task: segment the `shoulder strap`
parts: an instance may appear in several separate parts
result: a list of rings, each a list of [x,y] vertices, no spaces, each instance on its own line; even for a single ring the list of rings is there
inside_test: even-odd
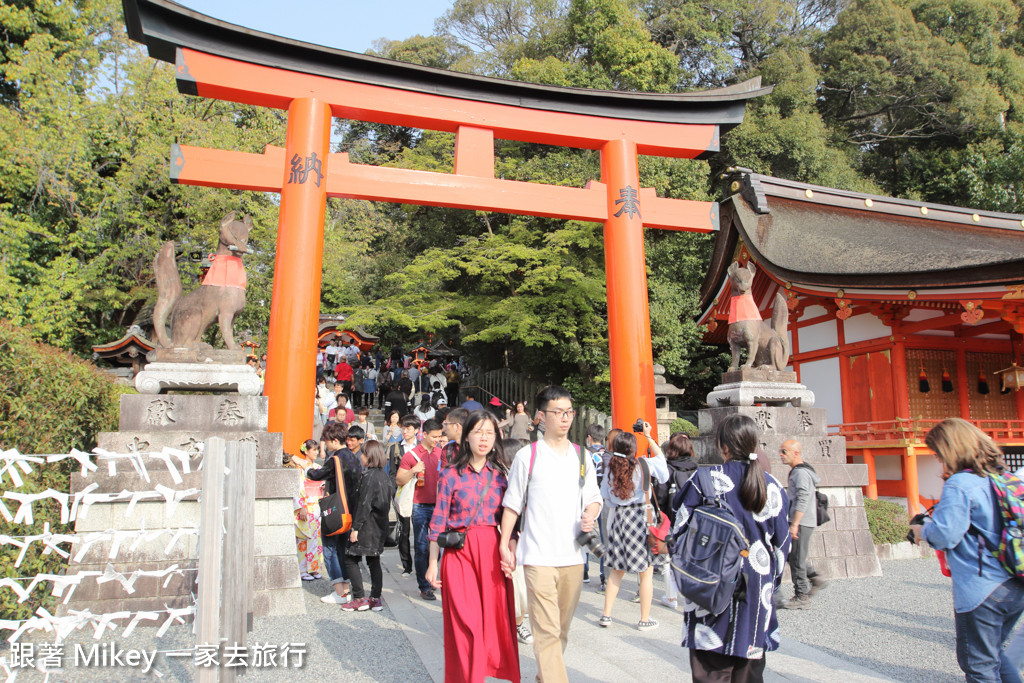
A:
[[[537,442],[533,441],[530,446],[531,450],[530,460],[527,480],[523,495],[523,502],[521,510],[521,516],[525,511],[529,492],[529,488],[532,478],[532,474],[537,454]]]
[[[344,513],[349,514],[350,509],[348,504],[346,488],[342,473],[340,456],[336,453],[333,457],[335,461],[334,465],[336,474],[337,484],[337,489],[340,496]]]
[[[584,486],[585,480],[585,458],[579,445],[573,443],[572,445],[575,449],[580,463],[579,484],[581,491]]]
[[[708,468],[698,466],[697,473],[698,481],[705,504],[719,504],[720,495],[718,493]]]

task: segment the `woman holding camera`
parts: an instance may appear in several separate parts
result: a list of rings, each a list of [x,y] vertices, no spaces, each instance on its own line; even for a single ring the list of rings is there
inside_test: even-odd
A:
[[[498,547],[502,502],[507,483],[500,442],[500,428],[494,415],[484,409],[472,412],[464,425],[461,443],[439,478],[437,498],[429,529],[430,557],[425,579],[438,590],[443,586],[442,603],[444,621],[445,681],[449,683],[482,683],[488,676],[519,682],[520,678],[518,647],[515,635],[514,598],[510,581],[502,572]],[[440,547],[445,547],[439,575],[438,556]]]
[[[604,562],[609,574],[606,587],[604,609],[598,623],[603,627],[611,626],[611,612],[625,572],[638,572],[641,615],[636,628],[641,631],[651,630],[658,627],[658,622],[650,618],[653,589],[653,555],[648,542],[648,522],[652,520],[650,501],[651,492],[649,476],[647,489],[643,485],[643,468],[648,465],[636,458],[637,442],[633,433],[621,432],[612,441],[612,451],[601,487],[606,509],[610,510],[607,525],[607,547]]]
[[[779,648],[780,640],[773,596],[781,581],[791,543],[788,518],[789,501],[784,488],[775,478],[765,472],[758,453],[759,435],[754,419],[743,415],[732,415],[720,422],[715,443],[724,462],[710,471],[711,490],[703,490],[699,475],[691,477],[676,496],[675,533],[683,533],[697,507],[708,497],[720,496],[741,525],[743,535],[750,544],[742,566],[742,578],[728,608],[716,615],[689,602],[684,607],[683,645],[689,649],[692,680],[696,683],[727,681],[762,682],[765,665],[765,653]]]
[[[932,517],[911,526],[915,538],[945,552],[952,580],[957,660],[968,682],[988,681],[1018,682],[1022,679],[1002,647],[1024,609],[1024,582],[1010,575],[989,548],[998,547],[1003,525],[990,477],[1008,475],[999,449],[987,435],[974,425],[960,418],[942,420],[926,435],[925,442],[941,461],[945,483]]]

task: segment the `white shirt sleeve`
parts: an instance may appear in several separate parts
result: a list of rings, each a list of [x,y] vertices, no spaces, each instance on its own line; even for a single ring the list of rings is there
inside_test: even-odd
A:
[[[652,479],[660,483],[666,483],[669,479],[669,471],[666,458],[663,455],[653,456],[647,459]]]
[[[526,489],[531,451],[531,446],[526,446],[516,453],[508,475],[508,486],[502,502],[503,506],[510,509],[518,514],[522,512],[524,494]]]

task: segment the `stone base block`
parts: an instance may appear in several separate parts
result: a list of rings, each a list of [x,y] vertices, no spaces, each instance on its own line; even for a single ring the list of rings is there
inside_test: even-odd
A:
[[[719,385],[708,395],[707,400],[708,405],[713,407],[722,406],[751,406],[757,403],[763,403],[771,405],[782,405],[789,404],[795,407],[811,407],[814,403],[814,395],[805,385],[793,383],[757,382],[744,381]]]
[[[285,616],[305,614],[305,591],[300,587],[254,591],[253,617],[276,616]]]
[[[250,396],[258,395],[261,390],[261,382],[253,367],[246,365],[230,365],[187,363],[164,363],[156,362],[147,364],[145,369],[135,376],[135,386],[141,394],[159,394],[169,390],[230,392]]]
[[[206,436],[218,436],[222,432],[267,432],[267,398],[262,396],[216,395],[181,395],[159,396],[138,394],[121,396],[119,431],[147,433],[169,431],[184,431],[201,432]]]
[[[146,354],[148,363],[190,364],[246,365],[246,352],[242,350],[213,349],[210,345],[203,343],[197,348],[182,347],[172,348],[155,348]]]
[[[97,438],[99,447],[115,453],[123,453],[145,451],[153,451],[160,452],[165,446],[185,451],[194,457],[194,467],[198,466],[200,446],[210,434],[199,431],[140,431],[138,432],[101,432]],[[283,434],[253,431],[224,431],[216,435],[226,440],[253,443],[257,449],[257,469],[271,469],[281,467],[281,457],[283,453]],[[132,471],[130,465],[119,465],[119,469],[127,468]]]
[[[779,371],[768,368],[739,367],[741,368],[724,372],[721,376],[723,384],[742,382],[777,383],[791,383],[796,384],[798,381],[796,373],[792,371]]]

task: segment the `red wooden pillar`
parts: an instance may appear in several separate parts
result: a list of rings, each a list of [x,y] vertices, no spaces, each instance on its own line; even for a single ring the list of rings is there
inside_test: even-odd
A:
[[[911,445],[907,445],[904,457],[904,465],[903,469],[905,488],[908,505],[908,509],[911,515],[916,514],[920,509],[919,483],[917,460],[917,449]]]
[[[1010,336],[1013,361],[1020,365],[1024,365],[1024,336],[1019,332],[1011,331]],[[1018,419],[1024,420],[1024,390],[1014,390]]]
[[[878,500],[878,491],[876,475],[875,460],[875,456],[870,448],[865,448],[863,451],[864,462],[867,467],[868,483],[863,494],[868,498],[874,500]]]
[[[968,373],[966,359],[966,350],[959,347],[956,351],[956,359],[958,379],[956,388],[958,395],[959,409],[961,418],[967,420],[971,419],[970,399],[969,388],[971,379],[968,377]]]
[[[267,354],[265,393],[269,399],[268,431],[284,433],[284,452],[297,453],[301,443],[312,435],[317,338],[320,303],[324,226],[327,193],[326,164],[329,151],[331,112],[327,104],[312,98],[296,98],[289,107],[284,176],[282,188]]]
[[[897,342],[892,346],[892,368],[894,403],[897,418],[910,419],[908,375],[905,343]]]
[[[610,367],[612,391],[612,422],[614,427],[627,431],[638,418],[642,418],[657,428],[655,403],[653,366],[642,217],[639,199],[639,178],[636,143],[619,138],[603,144],[601,157],[602,179],[608,190],[608,218],[604,225]],[[646,440],[638,434],[638,453],[646,452]]]

